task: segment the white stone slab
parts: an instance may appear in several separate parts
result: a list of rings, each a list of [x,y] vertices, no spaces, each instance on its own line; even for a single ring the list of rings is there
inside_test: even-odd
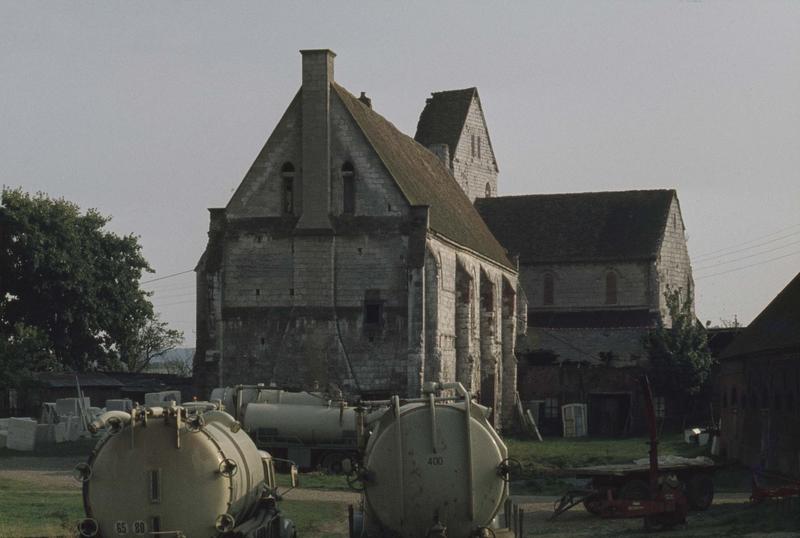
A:
[[[79,399],[77,398],[56,399],[56,409],[59,416],[76,416],[80,414],[80,410],[78,405]],[[84,408],[88,409],[90,405],[90,398],[86,397],[84,399]]]
[[[8,425],[7,448],[14,450],[27,451],[32,451],[35,447],[36,439],[37,423],[31,419],[27,418],[10,418]]]
[[[109,411],[121,411],[128,412],[132,410],[133,404],[132,399],[110,399],[106,401],[106,409]]]

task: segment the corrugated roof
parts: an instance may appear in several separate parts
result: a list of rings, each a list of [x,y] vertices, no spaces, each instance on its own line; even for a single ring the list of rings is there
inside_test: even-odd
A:
[[[651,190],[514,196],[476,199],[475,206],[495,236],[512,255],[519,254],[521,264],[589,261],[604,261],[646,259],[654,258],[660,247],[672,199],[676,197],[676,191],[671,190]]]
[[[426,147],[432,144],[448,144],[451,159],[452,159],[463,129],[473,98],[477,92],[476,87],[457,90],[452,90],[432,93],[432,97],[428,99],[419,119],[414,139],[421,144]]]
[[[743,355],[769,351],[800,348],[800,272],[794,278],[732,343],[721,353],[721,358],[726,359]]]
[[[338,84],[333,83],[332,86],[410,204],[430,206],[430,228],[437,233],[508,268],[515,269],[504,249],[491,232],[465,194],[442,162],[431,152],[400,131],[392,124]]]

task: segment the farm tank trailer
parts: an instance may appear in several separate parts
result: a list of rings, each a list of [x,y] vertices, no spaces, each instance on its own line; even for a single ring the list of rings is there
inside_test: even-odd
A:
[[[271,455],[259,450],[233,417],[222,411],[218,403],[194,402],[184,406],[135,408],[129,413],[113,411],[100,416],[89,428],[95,432],[105,427],[107,431],[94,448],[87,462],[75,467],[76,477],[83,482],[83,499],[86,516],[79,524],[80,535],[108,538],[125,535],[188,537],[296,538],[295,525],[278,511],[274,466]]]
[[[423,390],[424,398],[401,401],[397,396],[382,402],[365,402],[365,406],[383,405],[383,412],[361,413],[359,428],[363,450],[360,461],[351,467],[347,481],[352,485],[361,483],[362,499],[358,507],[350,507],[350,537],[424,538],[513,537],[511,529],[494,528],[493,522],[509,495],[508,479],[512,460],[508,459],[507,448],[487,419],[487,409],[471,401],[470,395],[460,383],[426,383]],[[457,396],[436,396],[444,390],[455,391]]]

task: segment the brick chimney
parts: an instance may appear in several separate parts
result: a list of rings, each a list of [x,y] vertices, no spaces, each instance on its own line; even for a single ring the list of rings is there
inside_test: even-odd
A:
[[[302,213],[296,227],[308,229],[331,229],[330,216],[330,85],[334,78],[334,63],[335,53],[327,49],[301,50],[302,62]]]

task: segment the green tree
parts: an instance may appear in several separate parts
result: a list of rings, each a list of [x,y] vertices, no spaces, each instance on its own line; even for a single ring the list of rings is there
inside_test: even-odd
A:
[[[661,394],[675,394],[692,397],[700,393],[707,381],[714,361],[708,348],[706,330],[695,317],[692,307],[693,300],[690,294],[684,298],[681,288],[673,290],[667,289],[664,295],[672,323],[670,328],[661,323],[645,337],[645,347],[649,356],[651,367],[651,379],[656,390]]]
[[[91,209],[84,213],[74,204],[62,199],[51,199],[42,193],[32,196],[18,189],[4,189],[0,201],[0,336],[9,340],[18,324],[36,329],[58,363],[76,372],[107,367],[117,359],[119,345],[130,340],[153,314],[153,309],[146,293],[138,287],[143,272],[152,272],[142,255],[138,238],[132,235],[119,236],[104,229],[110,219]]]
[[[183,342],[183,332],[169,328],[168,323],[160,320],[157,315],[151,319],[147,319],[130,340],[120,347],[120,358],[126,369],[132,372],[140,372],[146,369],[152,361]]]
[[[34,372],[59,370],[59,366],[50,349],[50,342],[46,335],[39,329],[27,326],[21,323],[16,323],[8,334],[0,335],[0,388],[18,388],[27,386],[32,380]]]

